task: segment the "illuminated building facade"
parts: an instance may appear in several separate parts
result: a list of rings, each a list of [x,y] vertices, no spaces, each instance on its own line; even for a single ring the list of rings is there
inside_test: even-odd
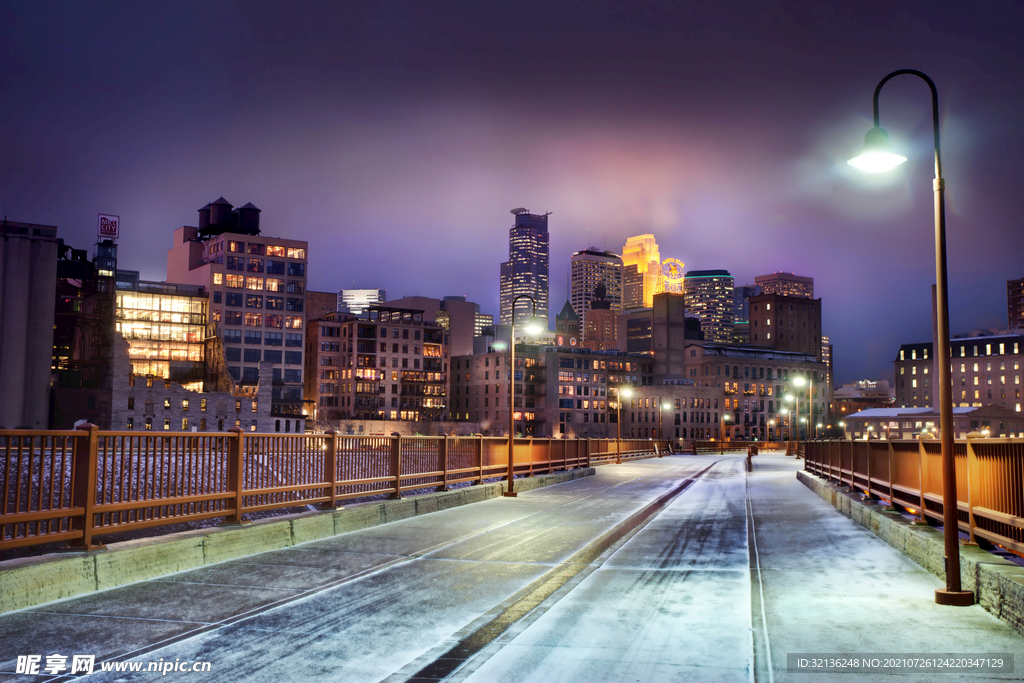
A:
[[[705,340],[712,342],[732,343],[734,338],[734,279],[727,270],[702,270],[687,272],[685,278],[685,307],[687,312],[700,318]]]
[[[1023,400],[1021,395],[1024,354],[1024,334],[1013,331],[987,335],[982,336],[954,337],[950,344],[954,406],[962,408],[996,405],[1016,413],[1021,413]],[[895,360],[895,405],[902,408],[931,407],[937,402],[932,380],[936,375],[931,342],[901,345]]]
[[[494,318],[492,314],[483,314],[479,312],[475,314],[475,320],[474,337],[481,336],[484,332],[484,328],[491,327],[494,325]]]
[[[612,311],[619,313],[622,309],[622,279],[623,261],[617,254],[592,248],[574,253],[571,258],[571,271],[570,300],[572,307],[580,317],[582,329],[586,329],[586,323],[596,286],[603,284],[605,295]]]
[[[222,348],[227,372],[237,385],[255,388],[259,382],[259,363],[272,363],[273,393],[272,414],[287,419],[286,428],[299,431],[303,413],[303,384],[306,280],[308,245],[306,241],[260,236],[259,209],[250,204],[234,209],[222,198],[200,209],[199,227],[184,226],[175,231],[172,249],[168,252],[167,281],[200,285],[210,292],[208,314],[212,331]]]
[[[802,436],[807,436],[808,407],[812,405],[811,424],[827,422],[831,400],[831,387],[826,384],[827,366],[813,355],[754,348],[730,344],[694,343],[685,347],[684,355],[688,379],[704,386],[721,387],[725,397],[725,411],[730,415],[725,433],[732,438],[775,440],[791,434],[796,438],[798,425]],[[811,381],[810,387],[793,382],[798,376]],[[786,395],[794,395],[794,401],[785,401]]]
[[[432,320],[424,320],[422,310],[377,306],[367,309],[365,318],[357,318],[340,312],[330,313],[323,319],[310,321],[307,331],[309,342],[306,370],[305,397],[314,408],[317,424],[322,427],[336,427],[335,421],[347,419],[369,419],[438,421],[444,419],[447,411],[447,353],[444,341],[444,330]]]
[[[659,249],[653,234],[645,234],[628,238],[623,248],[622,263],[624,268],[635,266],[635,275],[630,271],[630,283],[622,308],[649,308],[653,306],[653,295],[663,290],[662,267]]]
[[[795,297],[814,298],[813,289],[813,278],[780,271],[769,275],[755,276],[755,283],[761,290],[762,294],[776,294]]]
[[[205,363],[206,333],[208,303],[207,292],[203,286],[141,281],[125,276],[127,271],[118,271],[115,310],[115,330],[127,341],[132,374],[183,383],[186,389],[200,391],[206,374]]]
[[[337,311],[356,316],[362,315],[367,308],[385,303],[387,299],[386,289],[343,289],[338,292]]]
[[[501,264],[500,275],[500,324],[509,325],[513,322],[512,302],[518,296],[524,294],[531,296],[536,302],[536,316],[542,320],[543,327],[548,330],[549,300],[549,251],[548,214],[536,215],[523,208],[512,209],[515,222],[509,233],[509,260]],[[533,305],[529,299],[523,298],[516,303],[516,323],[533,313]]]

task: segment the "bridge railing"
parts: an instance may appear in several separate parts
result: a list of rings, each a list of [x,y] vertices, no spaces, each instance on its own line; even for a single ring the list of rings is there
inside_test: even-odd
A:
[[[833,440],[804,442],[805,470],[903,507],[923,521],[931,519],[941,522],[943,517],[941,448],[938,440]],[[984,438],[969,436],[954,442],[954,452],[959,528],[970,535],[971,541],[978,537],[1018,552],[1024,552],[1024,438]]]
[[[254,513],[306,506],[336,508],[342,501],[379,496],[399,497],[404,493],[429,489],[446,490],[455,485],[478,484],[507,475],[509,438],[472,436],[379,436],[254,434],[237,428],[217,433],[130,431],[102,431],[90,424],[71,431],[0,430],[0,549],[59,542],[94,548],[96,535],[219,518],[239,524]],[[668,452],[669,442],[641,440],[549,439],[515,438],[513,468],[515,476],[528,476],[583,467],[617,457],[619,446],[624,459]]]
[[[787,442],[730,440],[695,440],[689,441],[683,451],[696,454],[703,453],[723,453],[727,451],[746,451],[750,446],[754,446],[760,451],[766,451],[787,450]]]

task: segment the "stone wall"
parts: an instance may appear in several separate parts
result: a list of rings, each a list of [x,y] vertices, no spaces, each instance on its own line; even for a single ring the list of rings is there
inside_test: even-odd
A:
[[[237,425],[248,432],[302,432],[304,428],[302,418],[271,416],[273,363],[261,362],[259,384],[252,388],[233,385],[230,391],[201,392],[188,389],[179,383],[132,374],[127,342],[119,333],[115,339],[112,385],[111,430],[198,431],[224,431]]]

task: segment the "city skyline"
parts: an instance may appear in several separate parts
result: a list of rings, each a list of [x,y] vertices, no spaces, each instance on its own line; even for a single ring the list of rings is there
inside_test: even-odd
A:
[[[728,269],[740,283],[767,272],[786,271],[813,277],[822,303],[823,329],[836,347],[835,383],[890,377],[898,346],[931,339],[930,285],[933,280],[928,95],[914,84],[894,83],[881,98],[883,125],[911,160],[891,177],[865,179],[846,167],[870,122],[870,93],[880,77],[897,67],[921,68],[938,83],[947,178],[952,332],[1005,326],[1005,281],[1019,278],[1021,196],[1012,189],[1024,161],[1006,152],[1019,147],[1020,61],[1015,35],[1024,23],[1021,7],[1005,2],[974,10],[948,3],[840,7],[624,11],[613,17],[554,8],[542,15],[527,6],[499,22],[483,7],[431,16],[412,7],[405,16],[369,6],[332,17],[329,11],[286,12],[255,4],[238,11],[200,5],[158,9],[66,8],[55,16],[44,8],[1,3],[2,82],[14,105],[0,115],[0,217],[58,226],[58,235],[77,248],[91,248],[98,212],[121,215],[120,263],[147,279],[161,279],[172,230],[195,223],[194,212],[213,195],[260,206],[266,235],[310,242],[309,289],[380,287],[400,296],[463,294],[497,316],[496,266],[507,258],[508,207],[552,212],[550,314],[564,303],[563,279],[572,253],[592,245],[615,252],[630,235],[653,233],[664,253],[685,255],[687,270]],[[509,55],[491,46],[526,30],[537,49]],[[594,50],[593,36],[613,36],[615,46]],[[226,38],[213,27],[237,26]]]

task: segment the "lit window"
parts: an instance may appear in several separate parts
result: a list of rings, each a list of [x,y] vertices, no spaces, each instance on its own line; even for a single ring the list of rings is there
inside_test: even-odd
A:
[[[223,285],[223,274],[216,271],[213,275],[213,285]]]

